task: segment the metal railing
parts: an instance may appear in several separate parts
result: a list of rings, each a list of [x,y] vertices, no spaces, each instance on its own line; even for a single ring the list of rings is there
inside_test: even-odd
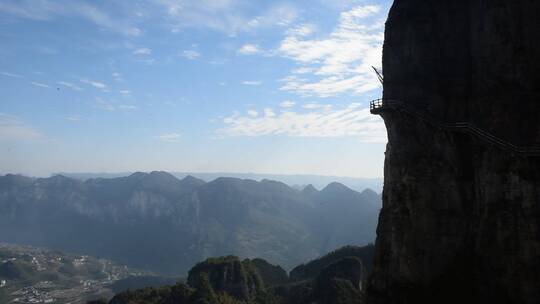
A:
[[[404,102],[394,99],[377,99],[370,102],[370,110],[372,114],[379,114],[383,111],[388,110],[397,110],[408,114],[416,118],[424,121],[439,128],[456,131],[462,131],[474,136],[488,143],[498,147],[504,150],[508,150],[521,155],[531,157],[540,157],[540,146],[530,146],[524,147],[515,145],[484,130],[468,122],[463,122],[445,123],[426,115],[406,106]]]
[[[394,99],[377,99],[370,102],[370,110],[372,113],[377,110],[381,109],[390,108],[394,108],[398,106],[401,102],[401,101]]]

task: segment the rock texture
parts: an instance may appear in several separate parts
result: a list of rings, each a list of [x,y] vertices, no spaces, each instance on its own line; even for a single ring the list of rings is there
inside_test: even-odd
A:
[[[238,257],[232,256],[213,258],[208,259],[203,262],[199,263],[189,271],[188,284],[194,288],[201,289],[200,283],[201,277],[205,276],[208,280],[213,290],[227,293],[236,299],[243,301],[249,301],[256,298],[257,294],[263,292],[265,288],[257,269],[252,265],[250,260],[241,261]]]
[[[540,294],[540,159],[522,157],[489,145],[470,135],[437,128],[402,112],[388,110],[382,114],[388,130],[383,205],[379,221],[374,270],[367,291],[367,303],[457,303],[471,300],[480,303],[538,303]],[[531,0],[504,1],[500,0],[395,0],[386,25],[383,65],[385,79],[384,98],[400,99],[409,107],[444,122],[469,122],[513,144],[527,146],[540,144],[540,17],[540,2]]]

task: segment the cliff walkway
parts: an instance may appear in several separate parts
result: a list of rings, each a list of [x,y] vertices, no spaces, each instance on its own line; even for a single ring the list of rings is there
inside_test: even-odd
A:
[[[442,122],[430,116],[428,116],[415,110],[410,107],[407,107],[405,103],[399,100],[391,99],[378,99],[370,102],[370,112],[373,114],[378,115],[385,111],[393,110],[403,112],[411,116],[426,122],[438,128],[453,131],[465,132],[501,149],[513,152],[519,155],[529,157],[540,157],[540,146],[532,146],[524,147],[515,145],[492,134],[468,122],[456,122],[452,123]]]

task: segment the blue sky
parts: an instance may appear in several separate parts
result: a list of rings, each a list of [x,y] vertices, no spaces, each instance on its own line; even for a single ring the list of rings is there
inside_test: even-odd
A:
[[[369,177],[382,177],[386,134],[381,118],[369,114],[369,100],[380,97],[381,87],[370,66],[380,67],[384,25],[391,1],[317,0],[301,1],[193,0],[84,1],[80,0],[2,0],[0,7],[0,173],[18,173],[43,176],[56,172],[106,172],[159,170],[201,172],[243,172],[289,174],[312,174]]]

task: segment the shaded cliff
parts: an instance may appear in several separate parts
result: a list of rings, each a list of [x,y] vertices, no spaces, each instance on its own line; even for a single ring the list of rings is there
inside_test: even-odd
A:
[[[451,303],[475,300],[484,303],[538,303],[540,293],[540,159],[518,155],[489,144],[474,136],[438,127],[402,111],[388,110],[382,113],[388,130],[383,207],[379,220],[374,269],[367,291],[369,303],[412,303],[430,300],[439,303]],[[540,2],[528,0],[505,1],[471,0],[449,1],[395,0],[386,25],[383,65],[385,79],[384,99],[400,99],[406,107],[443,123],[468,122],[510,143],[521,146],[538,146],[540,142],[540,85]]]
[[[127,290],[116,295],[109,303],[114,304],[134,304],[145,303],[149,304],[190,303],[229,304],[236,303],[271,304],[362,304],[366,277],[372,263],[373,245],[363,247],[347,246],[332,252],[320,258],[310,261],[295,268],[290,278],[280,266],[270,264],[262,259],[246,259],[242,260],[234,256],[228,256],[208,259],[196,265],[191,269],[186,283],[178,283],[172,286],[152,287]]]

